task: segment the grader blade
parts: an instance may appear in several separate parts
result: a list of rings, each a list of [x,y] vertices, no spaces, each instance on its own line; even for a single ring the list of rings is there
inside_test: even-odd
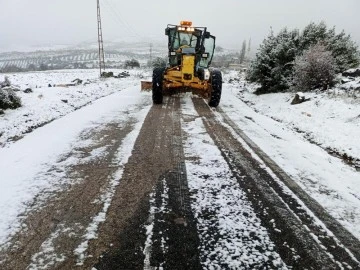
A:
[[[141,81],[141,91],[151,91],[152,89],[152,82],[150,81]]]

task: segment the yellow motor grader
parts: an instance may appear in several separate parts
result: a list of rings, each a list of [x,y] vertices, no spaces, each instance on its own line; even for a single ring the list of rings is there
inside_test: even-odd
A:
[[[207,99],[210,107],[217,107],[220,101],[222,88],[222,75],[220,71],[209,67],[213,58],[215,46],[215,37],[208,32],[206,27],[192,27],[192,22],[188,21],[181,21],[179,25],[168,25],[164,32],[168,37],[168,63],[166,67],[162,68],[154,68],[152,78],[152,82],[142,82],[142,90],[147,88],[152,90],[152,97],[154,105],[163,103],[163,96],[184,92],[191,92]]]

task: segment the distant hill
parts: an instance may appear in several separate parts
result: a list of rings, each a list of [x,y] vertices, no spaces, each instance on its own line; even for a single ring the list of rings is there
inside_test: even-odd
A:
[[[59,45],[39,47],[33,51],[19,52],[16,51],[0,53],[0,72],[12,72],[57,69],[72,68],[96,68],[98,65],[98,47],[97,43],[89,42],[85,42],[74,46]],[[124,42],[108,42],[104,44],[105,54],[105,60],[108,67],[115,68],[121,68],[126,60],[135,59],[139,61],[142,65],[146,64],[150,57],[150,43],[138,42],[134,43]],[[167,55],[167,51],[166,44],[152,44],[152,57],[162,57]]]

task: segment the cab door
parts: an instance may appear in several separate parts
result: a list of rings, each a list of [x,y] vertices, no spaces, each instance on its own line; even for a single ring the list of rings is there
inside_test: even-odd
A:
[[[208,68],[211,63],[214,54],[215,44],[215,37],[210,35],[209,38],[205,38],[204,41],[203,46],[205,51],[202,54],[200,59],[199,66],[204,68]]]

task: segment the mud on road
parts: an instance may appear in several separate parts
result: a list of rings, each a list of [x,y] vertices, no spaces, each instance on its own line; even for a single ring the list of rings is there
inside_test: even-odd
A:
[[[71,181],[60,190],[49,195],[45,201],[34,201],[32,208],[24,216],[22,225],[23,229],[13,236],[0,250],[0,269],[209,269],[318,269],[359,269],[360,242],[344,229],[313,200],[306,195],[296,184],[246,137],[221,109],[214,110],[208,107],[203,99],[186,97],[170,97],[165,99],[163,105],[152,106],[136,139],[131,155],[125,163],[120,162],[123,148],[127,137],[133,130],[137,120],[130,116],[126,122],[112,122],[84,133],[82,140],[92,139],[95,143],[85,147],[74,147],[61,161],[80,156],[82,162],[62,168],[53,167],[47,172],[50,177],[53,171],[63,170]],[[204,155],[209,153],[196,151],[203,144],[217,153],[204,168]],[[95,159],[86,159],[94,149],[104,149],[105,154]]]

